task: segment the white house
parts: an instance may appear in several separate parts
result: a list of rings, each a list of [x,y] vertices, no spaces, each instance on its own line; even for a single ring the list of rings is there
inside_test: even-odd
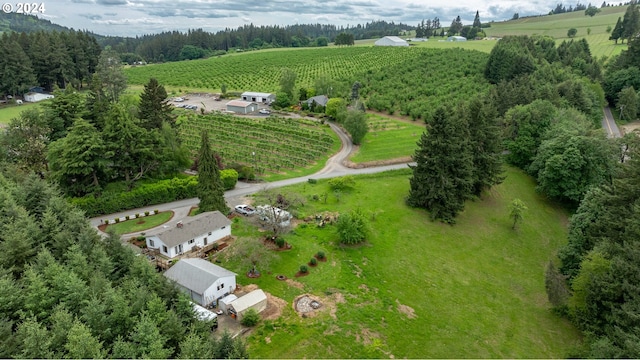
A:
[[[254,102],[239,100],[232,100],[226,103],[226,107],[227,111],[232,111],[236,113],[246,114],[249,113],[254,112],[258,110],[258,103]]]
[[[374,43],[377,46],[409,46],[408,42],[396,36],[386,36],[382,38],[381,38]]]
[[[253,92],[245,92],[241,94],[241,99],[244,101],[260,103],[271,104],[272,102],[276,100],[276,95],[271,93]]]
[[[179,261],[165,272],[164,276],[176,283],[180,289],[188,295],[192,301],[205,307],[219,299],[229,294],[235,290],[236,286],[236,274],[228,270],[214,264],[206,260],[198,258],[187,258]]]
[[[240,297],[228,304],[228,310],[231,316],[236,318],[240,321],[247,310],[251,308],[255,309],[259,313],[266,309],[267,303],[267,298],[265,293],[261,289],[257,289],[253,291]]]
[[[27,102],[37,102],[48,99],[54,98],[54,95],[34,92],[29,92],[25,94],[24,95],[24,100]]]
[[[155,235],[147,237],[146,242],[147,248],[152,249],[157,249],[159,253],[169,258],[173,258],[179,255],[190,251],[195,247],[203,248],[208,245],[225,238],[231,236],[231,222],[228,218],[218,211],[202,213],[184,220],[180,222],[174,227],[169,228]]]
[[[460,36],[449,36],[447,39],[447,41],[462,42],[468,40],[464,37]]]

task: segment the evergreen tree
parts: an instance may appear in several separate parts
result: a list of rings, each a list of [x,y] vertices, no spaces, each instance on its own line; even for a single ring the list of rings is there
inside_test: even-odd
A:
[[[34,84],[36,80],[30,60],[17,41],[9,40],[5,32],[0,40],[0,94],[9,95],[14,95],[21,94],[27,89]]]
[[[119,54],[110,48],[106,48],[101,54],[99,60],[96,71],[104,88],[108,100],[113,103],[117,102],[121,94],[123,93],[127,86],[127,80],[122,70],[122,66]]]
[[[501,183],[504,179],[502,165],[502,153],[503,149],[502,144],[501,130],[496,120],[498,118],[497,111],[493,105],[481,97],[476,97],[469,103],[466,115],[468,119],[471,151],[473,156],[474,172],[473,194],[480,197],[482,191],[493,186]]]
[[[229,211],[224,198],[224,190],[215,156],[210,146],[208,133],[205,129],[202,134],[199,154],[198,171],[198,196],[200,200],[199,207],[199,212],[204,212],[217,210],[226,215]]]
[[[444,107],[439,107],[427,122],[427,128],[418,143],[418,147],[412,159],[418,164],[411,166],[413,170],[413,175],[410,180],[410,191],[407,201],[410,206],[425,208],[429,211],[432,219],[455,224],[455,216],[464,209],[464,202],[471,197],[473,190],[473,160],[469,143],[470,137],[466,119],[452,116]]]
[[[634,37],[640,28],[640,8],[638,8],[635,1],[632,1],[627,8],[622,21],[622,26],[623,30],[621,36],[623,39],[627,39],[627,43]]]
[[[613,30],[609,38],[610,40],[614,40],[616,45],[619,39],[623,37],[623,30],[622,19],[619,17]]]
[[[140,101],[138,109],[138,117],[141,121],[141,126],[147,130],[156,129],[161,129],[163,123],[167,123],[171,125],[175,125],[175,120],[172,114],[173,108],[168,102],[167,93],[163,85],[160,85],[156,78],[151,78],[144,88],[143,92],[140,96]]]
[[[475,15],[475,16],[472,27],[477,28],[481,28],[481,23],[479,15],[479,11],[477,11]]]

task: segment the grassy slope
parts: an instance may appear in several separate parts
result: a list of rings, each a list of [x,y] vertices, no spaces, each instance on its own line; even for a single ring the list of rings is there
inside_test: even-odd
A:
[[[9,124],[10,120],[19,116],[21,112],[34,107],[38,105],[37,103],[27,103],[20,105],[0,106],[0,124]]]
[[[324,210],[344,212],[358,207],[366,211],[383,210],[372,224],[374,230],[368,245],[356,248],[342,248],[334,246],[335,234],[331,228],[318,229],[313,225],[298,229],[286,238],[295,248],[280,254],[280,260],[271,265],[271,274],[254,280],[239,276],[240,284],[257,283],[261,288],[287,301],[283,318],[260,326],[249,339],[251,356],[261,358],[290,358],[313,357],[343,358],[388,357],[392,355],[397,358],[555,358],[564,356],[579,340],[579,334],[569,323],[551,313],[545,296],[543,275],[545,265],[565,238],[566,213],[548,203],[535,192],[533,180],[519,171],[509,169],[506,181],[486,195],[482,201],[470,202],[455,227],[431,222],[423,210],[408,208],[403,202],[408,190],[408,172],[358,178],[356,190],[344,195],[340,204],[331,194],[326,205],[321,201],[310,201],[300,210],[303,217]],[[296,295],[310,293],[327,301],[338,293],[346,300],[338,304],[334,318],[326,310],[314,318],[299,318],[290,307]],[[311,275],[295,279],[304,286],[300,289],[275,279],[275,274],[284,274],[289,278],[319,250],[325,251],[329,261],[309,270]],[[508,203],[517,196],[529,206],[521,230],[512,231],[507,216]],[[325,181],[314,185],[304,184],[289,188],[309,196],[329,191]],[[234,225],[234,235],[258,234],[247,227],[244,218]],[[245,270],[232,261],[223,261],[222,265],[242,274]],[[414,309],[415,319],[398,310],[401,304]]]
[[[358,163],[370,161],[385,160],[411,156],[416,148],[417,141],[425,130],[424,122],[410,123],[391,119],[386,117],[374,114],[368,114],[368,124],[370,129],[359,148],[349,159],[353,162]]]

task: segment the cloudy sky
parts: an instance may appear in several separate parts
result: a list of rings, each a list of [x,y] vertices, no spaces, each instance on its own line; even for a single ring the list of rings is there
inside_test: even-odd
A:
[[[442,24],[448,26],[453,18],[459,15],[465,24],[471,23],[477,9],[482,21],[510,19],[517,12],[520,16],[546,14],[560,1],[566,6],[574,5],[580,1],[540,0],[523,1],[519,0],[429,0],[330,0],[326,1],[312,0],[36,0],[45,4],[44,17],[55,23],[76,29],[84,29],[105,35],[133,36],[175,30],[182,31],[199,28],[212,32],[252,23],[256,25],[280,25],[317,23],[343,25],[362,24],[376,20],[394,21],[414,25],[424,18],[429,19],[439,17]]]

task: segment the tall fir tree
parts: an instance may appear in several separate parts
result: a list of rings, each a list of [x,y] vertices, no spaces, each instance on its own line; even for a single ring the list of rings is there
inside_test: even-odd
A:
[[[199,208],[199,212],[213,211],[217,210],[226,215],[229,211],[224,198],[224,191],[223,184],[221,180],[218,166],[213,152],[210,145],[208,131],[204,130],[202,134],[199,156],[198,171],[198,196],[200,200]]]
[[[144,88],[144,90],[140,97],[139,112],[138,116],[141,121],[141,125],[148,130],[155,129],[161,129],[164,122],[174,126],[174,118],[172,114],[173,108],[168,102],[167,93],[163,85],[159,84],[156,78],[151,78]]]
[[[504,180],[502,165],[502,143],[501,130],[497,123],[497,109],[489,102],[480,97],[476,97],[465,107],[468,120],[470,139],[470,145],[472,150],[474,169],[473,192],[475,196],[480,196],[482,191],[500,183]]]
[[[477,28],[481,28],[481,23],[479,15],[479,11],[477,11],[475,15],[475,16],[472,27]]]
[[[473,157],[471,153],[469,131],[466,119],[455,117],[444,108],[440,106],[427,122],[427,130],[422,136],[418,143],[418,147],[412,159],[418,164],[411,166],[413,170],[413,175],[410,180],[410,191],[407,201],[410,206],[425,208],[433,220],[440,220],[447,223],[454,224],[456,215],[464,209],[464,202],[471,197],[473,190]]]

